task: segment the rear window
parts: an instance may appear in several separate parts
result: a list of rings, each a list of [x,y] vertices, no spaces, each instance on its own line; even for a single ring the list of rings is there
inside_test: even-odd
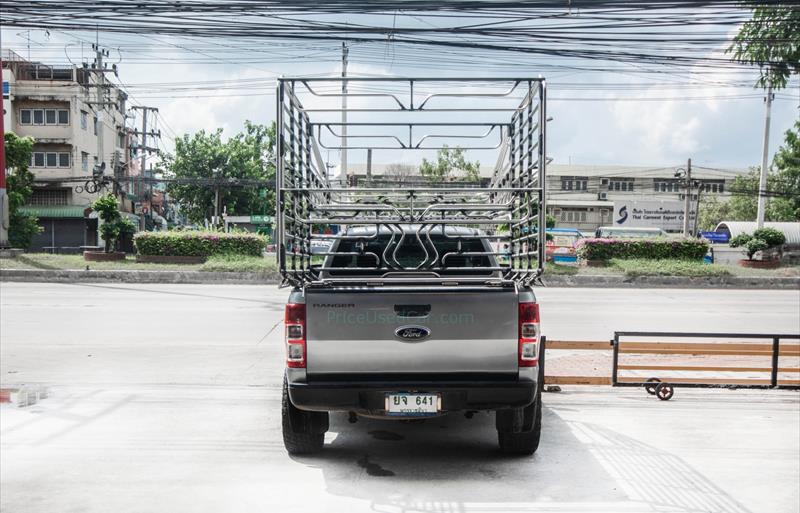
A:
[[[395,236],[393,242],[390,234],[386,234],[370,240],[347,239],[339,241],[338,248],[334,246],[335,253],[355,253],[353,254],[338,254],[327,259],[326,266],[337,269],[329,271],[331,276],[365,275],[381,274],[392,271],[412,270],[418,266],[420,271],[433,271],[443,275],[491,275],[493,271],[485,269],[493,266],[493,260],[487,255],[470,255],[470,253],[486,253],[482,239],[463,237],[458,239],[453,236],[446,237],[440,234],[432,234],[430,238],[433,245],[424,237],[420,237],[424,244],[420,244],[415,235],[407,235],[399,247],[400,236]],[[406,269],[397,269],[397,263],[401,267]],[[360,270],[350,268],[370,268]]]

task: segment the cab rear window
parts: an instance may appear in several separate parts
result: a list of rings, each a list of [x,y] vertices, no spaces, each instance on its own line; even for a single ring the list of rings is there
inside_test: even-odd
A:
[[[374,239],[343,239],[332,249],[337,254],[326,259],[326,266],[333,269],[329,272],[333,276],[364,274],[382,274],[389,271],[416,270],[431,270],[443,275],[490,275],[493,260],[486,254],[474,254],[488,252],[481,239],[465,237],[447,236],[440,234],[432,234],[429,239],[421,235],[419,241],[414,234],[407,234],[401,243],[399,234],[393,238],[388,234],[383,234]]]

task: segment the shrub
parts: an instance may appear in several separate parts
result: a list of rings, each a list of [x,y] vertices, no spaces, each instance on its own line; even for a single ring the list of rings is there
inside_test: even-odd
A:
[[[92,209],[97,212],[99,217],[103,222],[100,227],[100,234],[105,243],[105,252],[111,252],[116,249],[121,238],[127,235],[133,234],[136,230],[136,226],[129,220],[122,218],[118,208],[117,198],[112,194],[108,194],[97,199],[92,205]]]
[[[770,247],[768,243],[762,239],[753,237],[749,241],[744,244],[748,257],[748,259],[752,260],[755,253],[768,249]]]
[[[736,236],[729,240],[729,245],[732,247],[741,247],[748,243],[753,237],[752,235],[743,233]]]
[[[762,240],[768,244],[768,247],[776,247],[784,244],[786,240],[784,233],[774,228],[764,227],[754,231],[753,236],[754,238]]]
[[[186,231],[179,232],[173,231],[169,232],[140,232],[135,235],[134,242],[138,255],[186,256],[203,256],[234,254],[241,255],[260,256],[265,248],[267,241],[265,237],[257,234]]]
[[[780,231],[774,228],[765,228],[756,229],[752,235],[744,233],[733,238],[729,241],[730,247],[745,247],[748,257],[751,261],[757,252],[780,246],[785,243],[785,235]]]
[[[667,239],[662,238],[654,239],[613,239],[589,238],[578,241],[578,254],[580,258],[587,260],[608,260],[612,258],[629,259],[637,258],[646,259],[666,259],[699,260],[705,256],[709,248],[707,241],[689,238]]]

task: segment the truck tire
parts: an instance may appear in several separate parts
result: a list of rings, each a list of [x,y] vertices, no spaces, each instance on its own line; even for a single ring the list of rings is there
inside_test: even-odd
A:
[[[282,399],[282,431],[285,448],[290,455],[304,455],[311,454],[321,451],[324,444],[324,434],[328,428],[328,412],[308,412],[297,409],[290,401],[287,382],[284,376]]]
[[[538,392],[536,401],[524,410],[531,409],[523,414],[534,414],[534,420],[531,430],[517,433],[498,431],[498,439],[500,448],[502,453],[508,455],[531,455],[535,453],[539,446],[541,430],[541,394]]]
[[[540,350],[540,357],[537,388],[535,400],[532,404],[522,409],[520,421],[523,429],[518,432],[512,432],[500,429],[502,423],[508,426],[508,422],[498,422],[498,441],[502,453],[508,455],[533,455],[538,448],[540,441],[542,417],[542,389],[545,385],[545,351],[543,346]],[[531,414],[534,421],[530,424]],[[531,427],[526,431],[526,425]]]

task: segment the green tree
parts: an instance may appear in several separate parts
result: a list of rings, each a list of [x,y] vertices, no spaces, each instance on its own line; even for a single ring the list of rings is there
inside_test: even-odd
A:
[[[772,169],[775,175],[771,187],[782,194],[782,198],[777,198],[770,201],[773,205],[774,215],[782,220],[791,221],[800,220],[800,118],[795,123],[794,128],[786,131],[784,145],[780,147],[773,158]]]
[[[770,194],[767,200],[765,215],[766,221],[800,221],[800,120],[794,126],[785,133],[785,141],[775,154],[767,181],[767,189]],[[700,208],[699,226],[703,230],[712,230],[720,221],[752,221],[756,219],[759,187],[759,170],[752,167],[748,173],[735,178],[730,190],[732,197],[726,202],[722,202],[713,197],[703,196]]]
[[[187,134],[175,140],[175,154],[165,156],[163,163],[169,176],[176,178],[196,179],[198,183],[172,183],[168,188],[169,195],[181,206],[181,210],[191,222],[200,223],[214,215],[215,190],[214,183],[219,183],[220,213],[225,208],[229,215],[272,212],[275,204],[275,192],[271,189],[263,192],[268,186],[236,185],[243,180],[256,180],[272,183],[275,178],[274,150],[275,142],[275,123],[268,127],[245,121],[245,130],[226,141],[222,141],[222,129],[210,133],[202,130],[192,135]]]
[[[34,176],[28,169],[34,142],[32,137],[20,137],[10,131],[4,134],[7,178],[7,191],[9,206],[9,242],[12,247],[23,248],[29,247],[34,236],[41,232],[42,228],[38,225],[36,217],[23,214],[18,211],[20,206],[24,205],[33,192]]]
[[[750,64],[755,64],[760,67],[761,75],[756,85],[765,88],[771,83],[774,88],[780,89],[786,86],[792,73],[800,73],[800,9],[788,3],[755,7],[752,19],[744,23],[726,52],[732,53],[735,60]]]
[[[101,237],[105,242],[105,252],[109,253],[116,250],[120,240],[126,236],[129,236],[136,232],[136,227],[130,220],[122,218],[116,197],[112,194],[108,194],[97,199],[92,205],[92,209],[98,213],[98,217],[104,222],[100,225],[100,231]]]
[[[720,201],[714,196],[706,197],[702,198],[699,211],[698,228],[702,231],[713,231],[716,227],[718,223],[724,220],[734,220],[731,216],[731,210],[730,201]]]
[[[465,158],[465,149],[458,147],[450,148],[445,145],[442,149],[438,150],[437,155],[436,162],[431,162],[423,158],[420,168],[420,174],[433,183],[458,179],[471,182],[476,182],[480,180],[479,170],[480,166],[479,162],[467,162]],[[463,176],[456,176],[457,173]]]

